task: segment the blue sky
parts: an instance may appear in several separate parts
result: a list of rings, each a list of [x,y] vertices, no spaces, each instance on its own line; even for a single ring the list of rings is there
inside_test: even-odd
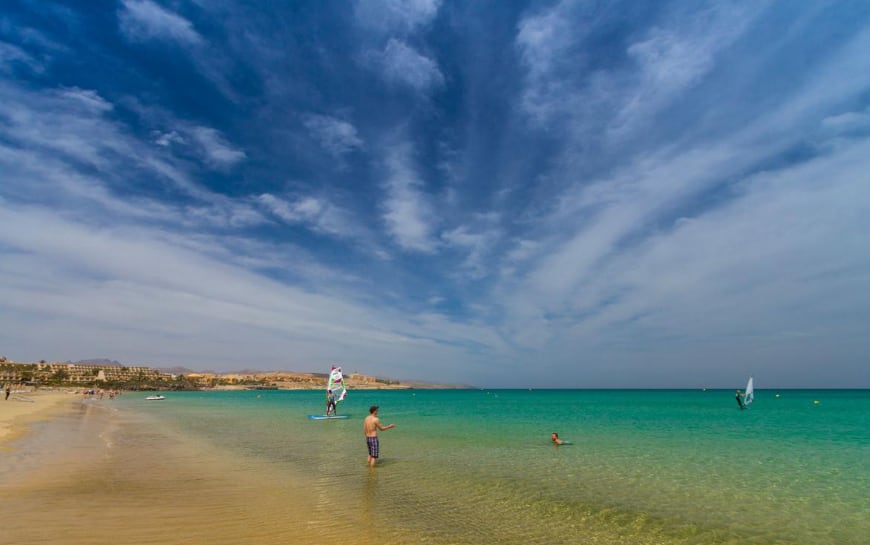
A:
[[[370,0],[267,3],[147,0],[60,3],[12,0],[0,13],[0,354],[21,361],[106,357],[132,364],[226,370],[247,368],[322,371],[332,364],[378,376],[501,387],[739,387],[751,373],[760,387],[870,387],[870,4],[863,2],[663,2]]]

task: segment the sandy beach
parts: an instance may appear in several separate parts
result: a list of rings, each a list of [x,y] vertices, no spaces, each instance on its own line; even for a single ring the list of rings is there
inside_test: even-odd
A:
[[[145,544],[170,543],[319,543],[326,524],[322,517],[300,519],[300,513],[318,513],[317,502],[299,483],[307,482],[305,475],[229,457],[162,426],[140,420],[134,412],[117,410],[118,401],[91,399],[60,392],[32,394],[33,403],[9,401],[2,423],[7,431],[0,445],[0,512],[4,512],[4,524],[0,532],[0,543],[14,543],[79,545],[115,541]],[[374,543],[373,539],[355,542]]]
[[[40,390],[34,391],[12,393],[8,399],[4,400],[0,397],[0,449],[4,448],[9,442],[26,434],[32,423],[49,419],[57,415],[70,403],[81,400],[79,396],[65,390]]]

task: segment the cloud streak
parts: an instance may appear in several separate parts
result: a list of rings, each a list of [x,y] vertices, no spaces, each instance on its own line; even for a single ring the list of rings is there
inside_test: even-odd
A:
[[[436,62],[400,40],[391,38],[382,51],[373,51],[369,53],[368,61],[377,68],[387,82],[394,85],[407,87],[421,93],[425,93],[438,88],[444,84],[444,78]]]
[[[191,22],[179,15],[168,10],[149,0],[124,0],[118,14],[121,30],[125,37],[133,41],[144,41],[152,39],[173,41],[185,45],[197,45],[202,42],[202,38],[194,28]]]
[[[383,219],[388,232],[400,247],[405,250],[427,253],[435,252],[438,241],[434,238],[436,216],[428,198],[422,191],[423,183],[415,169],[410,145],[406,143],[398,143],[388,153],[386,159],[386,179],[384,185],[386,192],[386,198],[383,205],[384,210]]]
[[[313,114],[309,114],[303,117],[303,122],[313,136],[325,150],[335,157],[340,157],[361,147],[363,143],[359,136],[355,127],[351,124],[335,117]]]

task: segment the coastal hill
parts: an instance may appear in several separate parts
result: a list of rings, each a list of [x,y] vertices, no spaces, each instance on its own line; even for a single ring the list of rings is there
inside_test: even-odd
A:
[[[188,378],[214,389],[244,389],[253,386],[260,389],[290,389],[294,390],[307,389],[323,389],[328,379],[328,373],[244,370],[245,371],[220,373],[208,372],[189,372],[184,375]],[[463,389],[469,386],[436,384],[420,381],[401,381],[365,375],[357,372],[351,372],[344,375],[349,387],[357,389]]]
[[[158,368],[125,364],[105,358],[60,362],[15,362],[0,356],[0,383],[80,386],[85,385],[99,387],[127,389],[268,389],[316,390],[325,388],[329,373],[321,373],[286,371],[266,371],[251,369],[230,372],[198,371],[184,367]],[[471,387],[463,385],[436,384],[422,381],[403,381],[367,375],[355,371],[344,374],[349,386],[354,389],[465,389]]]

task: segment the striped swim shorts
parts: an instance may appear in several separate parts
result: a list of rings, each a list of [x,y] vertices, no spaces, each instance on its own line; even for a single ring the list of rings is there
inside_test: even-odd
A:
[[[368,448],[369,455],[373,458],[379,458],[379,437],[366,437],[366,441]]]

